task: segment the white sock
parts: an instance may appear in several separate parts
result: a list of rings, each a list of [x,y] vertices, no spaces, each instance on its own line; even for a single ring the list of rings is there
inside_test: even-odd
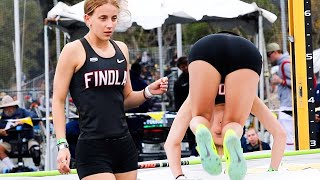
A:
[[[10,169],[11,169],[15,166],[14,165],[12,161],[9,157],[7,157],[3,159],[2,162]]]

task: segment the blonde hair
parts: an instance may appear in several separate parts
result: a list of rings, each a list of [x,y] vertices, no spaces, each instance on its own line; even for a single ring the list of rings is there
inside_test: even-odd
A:
[[[84,13],[90,16],[91,15],[92,15],[95,9],[105,4],[108,4],[109,3],[113,5],[119,9],[120,9],[120,5],[118,1],[119,0],[85,0],[84,7]]]
[[[118,20],[118,25],[116,29],[119,28],[118,30],[121,31],[123,31],[130,27],[132,25],[131,18],[131,14],[128,9],[128,0],[85,0],[84,7],[84,13],[90,16],[93,14],[95,9],[105,4],[109,3],[113,5],[119,9]]]

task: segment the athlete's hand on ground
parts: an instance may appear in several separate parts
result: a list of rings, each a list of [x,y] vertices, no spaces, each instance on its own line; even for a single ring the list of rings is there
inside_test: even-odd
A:
[[[149,85],[149,91],[154,95],[164,94],[167,91],[168,87],[168,78],[166,77],[162,77],[164,78],[161,78],[154,82]]]
[[[194,178],[189,178],[185,176],[181,176],[176,179],[192,180],[200,180],[202,179]]]
[[[57,160],[57,167],[58,171],[62,174],[67,174],[71,172],[69,165],[70,165],[70,156],[71,158],[70,152],[68,148],[63,148],[65,149],[61,149],[58,153]]]

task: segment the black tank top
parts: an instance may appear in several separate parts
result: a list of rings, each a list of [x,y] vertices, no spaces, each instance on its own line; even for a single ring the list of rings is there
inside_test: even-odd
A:
[[[85,38],[80,39],[86,53],[86,59],[84,64],[73,76],[70,85],[70,93],[77,108],[79,113],[79,120],[80,134],[79,139],[99,139],[117,137],[123,136],[129,133],[125,115],[123,90],[127,80],[127,62],[122,52],[115,42],[111,40],[110,41],[115,50],[115,55],[110,58],[104,58],[98,55],[93,49]]]

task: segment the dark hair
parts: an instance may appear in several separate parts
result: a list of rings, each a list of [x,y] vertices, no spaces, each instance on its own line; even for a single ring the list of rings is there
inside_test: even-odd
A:
[[[188,60],[186,56],[182,56],[178,58],[177,63],[177,67],[181,66],[182,65],[187,65],[188,64]]]

